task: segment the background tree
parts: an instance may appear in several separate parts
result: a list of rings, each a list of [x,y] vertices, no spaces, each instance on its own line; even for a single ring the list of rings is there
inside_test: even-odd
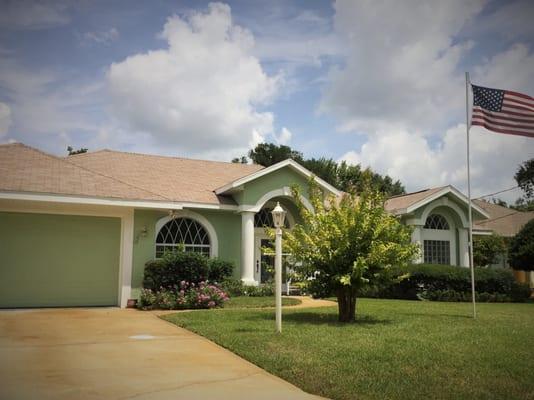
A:
[[[248,156],[254,163],[262,165],[266,167],[289,158],[298,162],[317,176],[339,189],[346,192],[359,192],[363,190],[364,182],[370,183],[373,188],[383,193],[387,196],[392,196],[405,193],[405,189],[399,180],[394,181],[388,176],[383,176],[374,172],[368,168],[363,171],[359,165],[351,165],[343,161],[339,163],[332,159],[324,158],[315,158],[305,159],[302,153],[287,146],[268,143],[261,143],[249,152]],[[232,162],[240,160],[236,158]]]
[[[511,241],[509,251],[509,262],[512,267],[517,270],[532,271],[534,270],[534,220],[531,220],[525,225]]]
[[[364,188],[358,197],[349,193],[340,199],[331,197],[325,202],[317,185],[312,180],[309,190],[310,200],[314,208],[314,213],[307,210],[300,200],[298,188],[292,188],[302,220],[302,224],[298,224],[290,231],[286,231],[284,241],[287,252],[291,253],[297,263],[294,268],[305,278],[312,278],[310,291],[315,297],[338,296],[339,322],[350,322],[355,320],[356,312],[356,300],[360,289],[365,285],[377,284],[392,279],[392,266],[404,264],[412,260],[419,248],[411,242],[411,228],[400,223],[398,219],[386,212],[383,206],[385,198],[378,191]]]
[[[68,146],[67,149],[69,157],[71,155],[86,153],[87,153],[88,149],[86,148],[81,148],[77,150],[75,150],[72,146]]]
[[[242,156],[240,157],[236,157],[231,160],[232,163],[248,164],[248,160],[246,156]]]
[[[534,158],[530,158],[532,159],[526,161],[521,165],[519,167],[514,177],[519,187],[524,191],[527,198],[530,199],[534,197]]]
[[[270,166],[286,159],[293,159],[299,162],[302,160],[302,153],[293,150],[288,146],[282,145],[278,145],[271,143],[261,143],[249,151],[248,156],[254,163],[262,165],[266,167]]]
[[[475,266],[485,266],[497,263],[498,261],[498,256],[506,251],[506,246],[503,238],[497,234],[493,234],[488,236],[476,237],[473,244],[473,257]]]

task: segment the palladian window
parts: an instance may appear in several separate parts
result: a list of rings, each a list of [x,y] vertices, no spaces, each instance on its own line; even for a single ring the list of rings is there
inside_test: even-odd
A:
[[[156,258],[162,257],[165,251],[173,250],[180,246],[184,247],[186,251],[191,251],[200,253],[209,257],[211,248],[210,238],[205,228],[198,222],[190,218],[175,218],[163,225],[157,235],[156,242]]]
[[[425,229],[444,230],[450,230],[449,225],[447,221],[442,215],[436,214],[431,214],[426,220],[424,227]]]

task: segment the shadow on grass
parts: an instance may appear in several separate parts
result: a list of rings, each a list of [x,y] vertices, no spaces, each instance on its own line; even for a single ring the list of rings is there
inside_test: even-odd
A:
[[[283,313],[283,321],[288,322],[292,322],[298,324],[327,325],[340,326],[350,326],[348,325],[356,326],[384,324],[389,324],[393,321],[385,319],[381,319],[367,315],[357,315],[355,322],[349,323],[343,323],[339,322],[337,313],[315,312],[297,311],[299,312]],[[250,321],[267,320],[274,320],[274,314],[263,313],[261,314],[254,314],[244,318]]]

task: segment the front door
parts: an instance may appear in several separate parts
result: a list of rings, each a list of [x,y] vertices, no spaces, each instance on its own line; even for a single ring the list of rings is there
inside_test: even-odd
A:
[[[274,281],[275,267],[275,254],[274,241],[268,238],[268,236],[263,233],[256,233],[255,240],[255,280],[259,283],[265,283],[270,281]],[[289,258],[289,254],[285,253],[282,253],[282,289],[284,292],[287,284],[286,280],[288,279],[286,272],[291,268],[288,263]]]
[[[264,283],[274,279],[274,246],[273,241],[269,239],[266,235],[256,235],[255,242],[255,280],[260,283]]]

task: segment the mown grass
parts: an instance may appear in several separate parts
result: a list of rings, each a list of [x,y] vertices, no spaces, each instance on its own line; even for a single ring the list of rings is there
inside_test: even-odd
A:
[[[240,296],[230,298],[224,305],[224,309],[231,309],[254,308],[258,308],[275,307],[275,296],[261,297],[254,297]],[[282,306],[291,306],[301,304],[301,300],[292,298],[282,298]]]
[[[284,310],[283,335],[274,334],[274,313],[270,310],[232,310],[200,311],[164,316],[167,320],[204,336],[308,392],[334,399],[407,399],[421,398],[442,399],[534,399],[534,304],[478,304],[479,317],[474,321],[470,316],[470,305],[465,303],[418,302],[394,300],[361,299],[358,303],[358,320],[352,324],[338,324],[336,307],[323,308]]]

